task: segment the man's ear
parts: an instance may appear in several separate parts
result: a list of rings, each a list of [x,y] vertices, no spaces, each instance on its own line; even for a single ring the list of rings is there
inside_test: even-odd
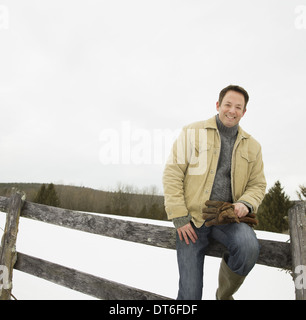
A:
[[[216,104],[216,109],[219,113],[219,101],[217,101]]]
[[[242,118],[244,116],[247,110],[246,107],[243,112]]]

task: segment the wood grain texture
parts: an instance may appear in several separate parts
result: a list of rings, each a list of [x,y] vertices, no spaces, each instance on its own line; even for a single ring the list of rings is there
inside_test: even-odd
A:
[[[18,257],[15,269],[22,271],[27,273],[63,286],[103,300],[168,300],[169,298],[156,294],[128,286],[79,271],[27,255],[22,253],[18,253]]]
[[[77,230],[114,238],[163,248],[172,249],[176,249],[176,228],[135,222],[88,213],[75,211],[28,202],[26,201],[23,206],[21,216],[27,218]],[[139,292],[120,284],[91,276],[75,270],[56,265],[50,262],[44,262],[40,259],[27,256],[23,254],[18,254],[19,260],[15,265],[17,269],[46,279],[68,287],[97,297],[101,299],[127,299],[126,295],[131,297],[131,299],[167,299],[166,297],[147,295],[150,293]],[[259,240],[261,248],[259,257],[257,263],[268,266],[286,269],[292,269],[292,258],[296,259],[295,255],[298,250],[294,249],[295,253],[291,253],[291,244],[287,243],[269,240]],[[221,244],[213,239],[207,251],[207,255],[217,257],[221,257],[226,248]],[[0,197],[0,208],[7,210],[9,206],[8,198]],[[300,235],[296,237],[298,242],[304,237]],[[300,252],[305,252],[300,246]],[[293,226],[299,222],[292,222]],[[299,211],[301,209],[297,208],[295,210]],[[95,283],[100,283],[96,287]],[[108,294],[106,290],[110,290]]]
[[[0,263],[2,274],[1,281],[2,279],[0,294],[0,300],[10,300],[11,296],[12,285],[13,269],[17,258],[16,247],[16,242],[18,230],[19,220],[21,210],[24,203],[24,194],[16,190],[8,200],[6,208],[7,209],[6,218],[6,223],[4,233],[2,237],[0,251]]]
[[[133,242],[170,249],[176,249],[176,230],[172,227],[160,226],[129,221],[81,212],[68,210],[27,202],[26,201],[21,216],[69,228]],[[261,248],[259,257],[257,263],[269,266],[288,269],[291,269],[291,257],[290,244],[271,240],[259,240]],[[207,252],[207,254],[216,257],[221,257],[225,249],[224,245],[212,240]]]
[[[297,300],[306,300],[306,207],[305,202],[301,201],[291,208],[288,215],[289,219],[290,237],[291,244],[292,248],[292,268],[293,276],[295,283],[296,290],[295,291]]]

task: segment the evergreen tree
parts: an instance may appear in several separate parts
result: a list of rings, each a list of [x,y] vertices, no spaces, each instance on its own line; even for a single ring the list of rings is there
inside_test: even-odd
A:
[[[60,202],[53,183],[52,183],[50,184],[49,184],[46,190],[46,197],[45,204],[50,206],[59,207]]]
[[[300,200],[302,201],[306,200],[306,187],[304,185],[300,185],[300,187],[299,185],[300,191],[297,191],[297,194]]]
[[[280,233],[288,229],[288,210],[292,205],[288,196],[284,192],[280,182],[278,180],[271,189],[269,189],[263,200],[263,201],[258,210],[257,216],[259,221],[259,223],[256,229],[267,231],[276,232]]]
[[[45,204],[46,198],[46,188],[45,184],[43,184],[37,193],[34,199],[35,204],[36,203]]]
[[[46,205],[58,207],[60,203],[59,199],[57,194],[53,183],[49,184],[47,188],[46,188],[45,184],[42,185],[37,194],[34,200],[35,203],[45,204]]]

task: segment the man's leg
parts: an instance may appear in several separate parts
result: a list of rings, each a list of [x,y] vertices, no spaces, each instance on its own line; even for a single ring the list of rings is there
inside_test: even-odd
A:
[[[237,224],[235,223],[219,226],[214,226],[212,230],[212,237],[226,246],[229,252],[222,258],[219,274],[219,287],[217,293],[217,299],[233,299],[232,295],[238,290],[247,275],[255,265],[259,254],[259,244],[253,229],[244,223]]]
[[[176,240],[177,254],[177,258],[179,270],[180,277],[179,284],[178,300],[201,300],[202,296],[203,282],[203,269],[205,253],[205,250],[209,243],[208,236],[211,230],[203,225],[201,228],[197,228],[192,224],[193,227],[198,236],[198,240],[193,244],[191,240],[188,246],[184,240],[180,241],[178,234]]]

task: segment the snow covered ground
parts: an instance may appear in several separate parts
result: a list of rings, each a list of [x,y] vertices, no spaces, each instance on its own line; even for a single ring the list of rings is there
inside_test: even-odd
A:
[[[175,250],[163,249],[101,236],[73,230],[20,217],[19,230],[17,241],[17,251],[111,280],[176,299],[178,285],[178,271]],[[295,290],[291,275],[285,271],[275,268],[260,265],[256,265],[245,281],[243,285],[235,295],[235,299],[255,300],[259,299],[270,300],[288,300],[295,299]],[[12,292],[18,300],[71,299],[94,299],[94,298],[63,287],[19,271],[14,270],[13,279],[13,288]],[[203,299],[215,299],[220,258],[206,257],[205,262]],[[257,233],[258,238],[282,241],[287,241],[290,236],[261,231]],[[117,218],[161,225],[172,226],[172,222],[167,222],[111,216]],[[5,228],[5,214],[0,213],[0,228]],[[4,231],[0,229],[0,238]]]

